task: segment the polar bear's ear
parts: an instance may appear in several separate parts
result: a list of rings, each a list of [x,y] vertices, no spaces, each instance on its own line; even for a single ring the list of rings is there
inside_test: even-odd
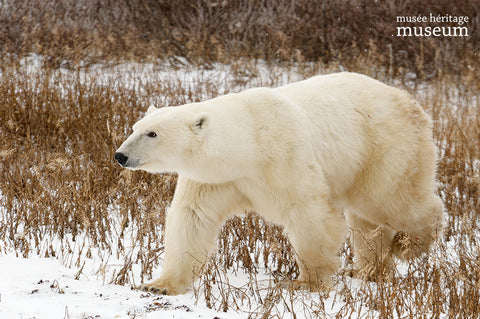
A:
[[[146,113],[147,115],[151,113],[156,110],[157,110],[159,109],[154,106],[154,105],[150,105],[149,108],[148,108]]]
[[[195,116],[193,121],[191,125],[192,130],[196,133],[199,133],[203,128],[207,126],[209,121],[209,117],[207,113],[201,113],[196,116]]]

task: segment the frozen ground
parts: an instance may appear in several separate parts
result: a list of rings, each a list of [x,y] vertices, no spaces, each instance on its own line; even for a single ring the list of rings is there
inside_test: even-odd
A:
[[[208,308],[203,297],[197,299],[193,292],[178,296],[161,296],[138,291],[130,287],[115,285],[103,282],[100,275],[96,274],[92,264],[85,266],[79,276],[79,269],[65,267],[58,259],[33,256],[26,258],[18,257],[13,254],[0,256],[0,319],[27,318],[44,319],[57,318],[203,318],[243,318],[261,316],[262,308],[250,299],[237,310],[231,308],[226,312],[218,312]],[[285,290],[283,300],[278,301],[273,312],[280,318],[292,318],[292,309],[299,317],[311,317],[318,304],[311,304],[312,300],[321,300],[316,293],[294,292],[294,296]],[[322,300],[322,317],[334,317],[344,304],[339,296],[332,291],[328,298]],[[247,286],[248,279],[246,274],[228,274],[229,285],[243,287]],[[259,293],[264,299],[268,289],[269,279],[256,278],[260,285]],[[352,280],[349,284],[355,286]]]
[[[93,273],[84,272],[77,278],[78,269],[68,269],[58,260],[50,258],[41,258],[34,256],[27,258],[17,257],[13,254],[0,256],[0,318],[43,318],[47,319],[54,318],[216,318],[242,318],[246,315],[231,313],[218,313],[209,309],[201,303],[195,304],[195,299],[191,293],[177,297],[153,295],[137,291],[127,287],[104,283]]]

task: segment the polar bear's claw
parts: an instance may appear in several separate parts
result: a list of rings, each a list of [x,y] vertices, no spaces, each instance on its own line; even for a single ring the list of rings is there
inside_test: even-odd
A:
[[[153,286],[146,284],[145,284],[138,287],[136,288],[141,291],[148,292],[156,294],[168,295],[169,290],[168,290],[165,288],[161,288]]]

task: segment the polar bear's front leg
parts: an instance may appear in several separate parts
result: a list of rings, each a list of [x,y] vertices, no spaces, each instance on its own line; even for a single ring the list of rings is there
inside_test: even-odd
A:
[[[192,284],[194,279],[194,275],[202,266],[211,252],[214,246],[218,231],[221,226],[221,222],[208,221],[200,220],[196,212],[190,208],[186,207],[176,207],[172,206],[167,215],[165,232],[165,251],[162,275],[157,279],[149,283],[142,286],[141,290],[164,294],[173,295],[184,293]]]
[[[167,214],[165,229],[165,251],[162,275],[157,279],[140,287],[141,290],[170,295],[174,295],[183,293],[192,286],[194,279],[214,248],[218,233],[225,220],[234,213],[247,209],[248,203],[233,184],[203,184],[185,178],[179,177],[172,205]]]

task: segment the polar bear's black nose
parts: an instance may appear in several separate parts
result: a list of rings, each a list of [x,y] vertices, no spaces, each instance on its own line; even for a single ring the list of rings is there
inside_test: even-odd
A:
[[[118,152],[116,153],[115,153],[114,157],[118,162],[120,165],[124,166],[128,159],[128,156],[124,155],[123,153]]]

